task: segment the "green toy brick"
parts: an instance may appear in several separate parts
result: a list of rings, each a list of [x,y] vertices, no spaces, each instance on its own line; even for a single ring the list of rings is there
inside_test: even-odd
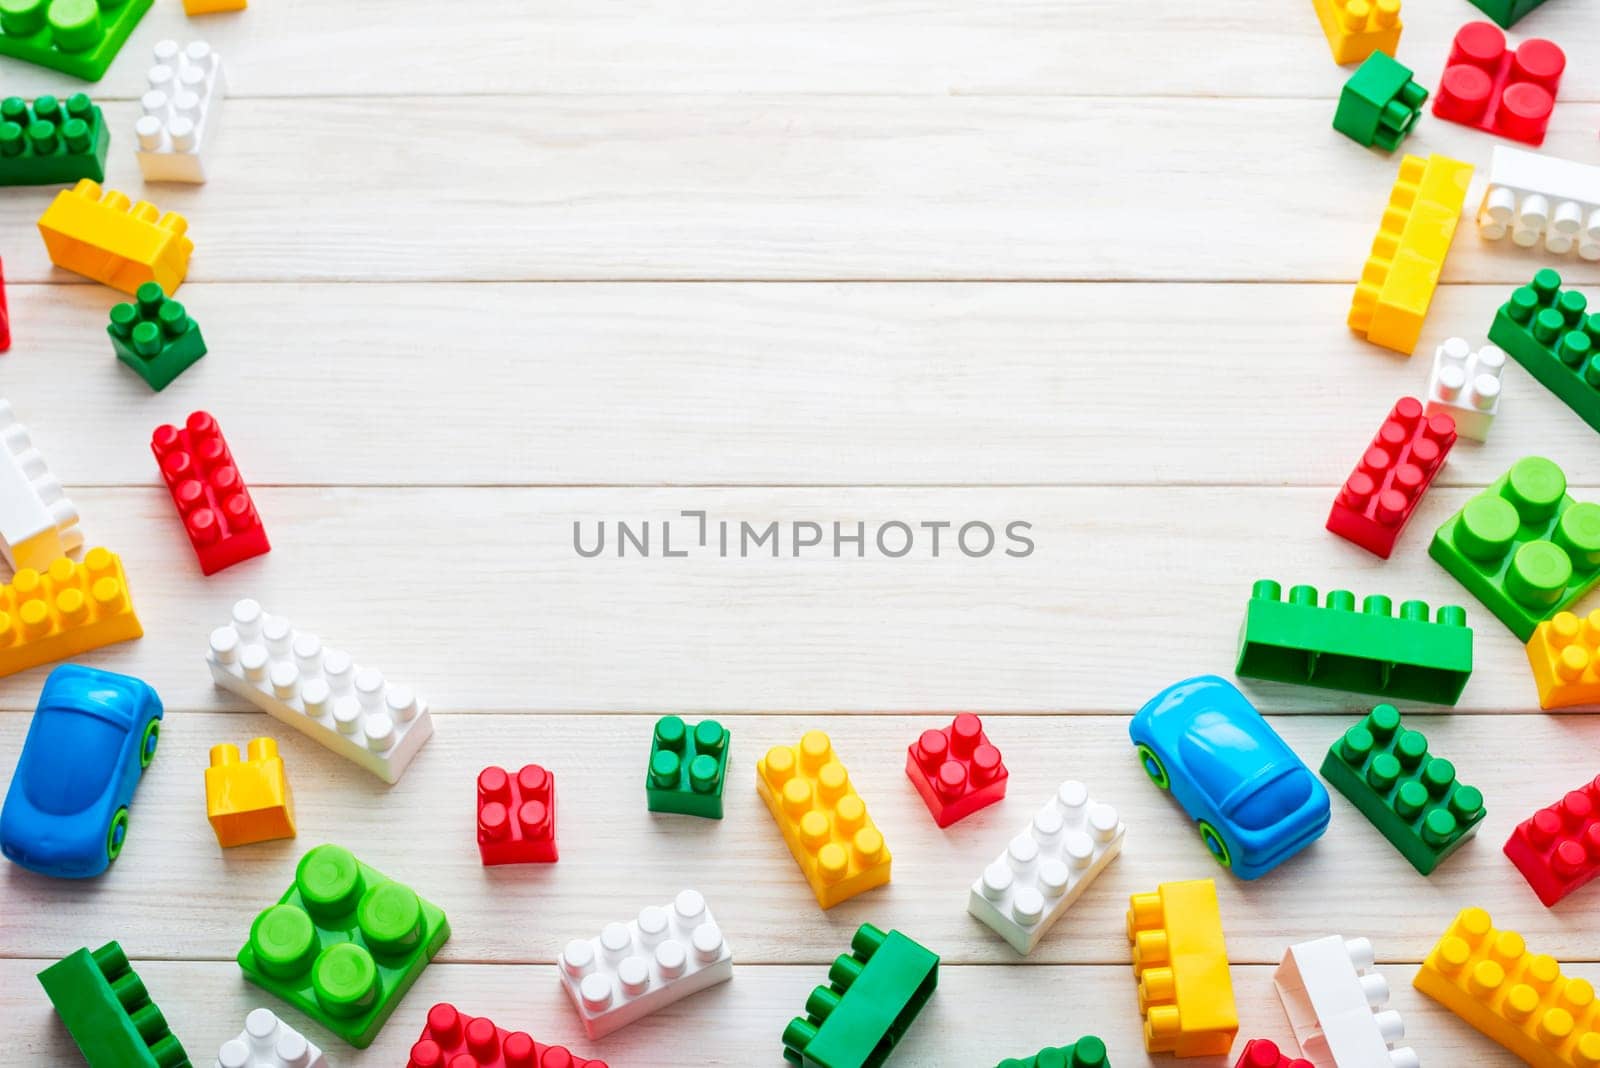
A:
[[[0,186],[59,184],[73,185],[83,177],[102,182],[110,132],[101,111],[86,95],[78,92],[64,102],[53,96],[39,96],[30,107],[21,97],[9,97],[0,102]]]
[[[78,950],[37,974],[40,982],[90,1068],[191,1068],[191,1062],[179,1040],[175,1037],[118,943],[113,940],[92,953],[86,947]]]
[[[1362,812],[1421,874],[1428,875],[1476,832],[1485,814],[1483,795],[1479,789],[1459,783],[1452,763],[1429,753],[1427,740],[1421,732],[1401,728],[1401,715],[1394,706],[1382,703],[1332,745],[1321,766],[1321,775]]]
[[[1489,332],[1489,340],[1503,349],[1592,427],[1600,431],[1600,313],[1588,314],[1586,297],[1574,290],[1561,291],[1561,276],[1552,269],[1541,269],[1529,285],[1516,290],[1497,313]]]
[[[1031,1057],[1006,1059],[1000,1062],[995,1068],[1111,1068],[1104,1042],[1096,1036],[1084,1036],[1071,1046],[1046,1048]]]
[[[359,862],[347,849],[334,845],[321,845],[304,854],[297,868],[295,881],[276,904],[259,913],[236,959],[248,980],[285,1000],[357,1048],[369,1046],[405,994],[450,935],[449,923],[442,909],[422,899],[408,887]]]
[[[1329,591],[1325,604],[1319,607],[1316,587],[1295,585],[1284,601],[1280,584],[1269,579],[1255,582],[1241,633],[1236,675],[1245,677],[1451,705],[1458,699],[1472,669],[1472,636],[1463,607],[1441,606],[1434,621],[1429,621],[1429,605],[1417,600],[1403,602],[1398,617],[1392,614],[1392,600],[1379,594],[1366,597],[1358,613],[1353,593],[1343,590]]]
[[[806,1001],[806,1016],[793,1019],[783,1032],[784,1058],[803,1068],[874,1068],[884,1065],[936,988],[939,956],[897,931],[886,932],[864,923],[852,937],[852,953],[839,956],[828,971],[829,985],[816,987]]]
[[[645,786],[649,811],[673,813],[716,819],[723,818],[723,792],[730,747],[730,731],[714,720],[701,721],[691,731],[679,716],[665,716],[655,725]]]
[[[1539,622],[1569,608],[1600,581],[1600,503],[1574,501],[1566,492],[1567,480],[1561,468],[1543,457],[1524,457],[1486,489],[1468,501],[1436,531],[1428,553],[1525,643],[1531,638]]]
[[[1502,28],[1509,28],[1520,19],[1540,6],[1546,0],[1469,0],[1481,11]]]
[[[0,0],[0,54],[92,81],[99,81],[137,23],[151,7],[154,0]]]
[[[1343,86],[1332,127],[1365,147],[1376,146],[1391,153],[1408,135],[1420,117],[1422,106],[1429,96],[1428,91],[1414,81],[1410,70],[1383,52],[1374,51]]]
[[[158,282],[144,282],[138,289],[135,303],[119,303],[112,308],[108,330],[117,358],[129,366],[156,391],[161,391],[185,370],[205,355],[207,350],[197,322],[190,317],[182,304],[166,296]]]

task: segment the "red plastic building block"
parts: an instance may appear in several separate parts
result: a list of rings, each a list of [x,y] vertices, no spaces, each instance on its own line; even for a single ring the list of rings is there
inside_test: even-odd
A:
[[[498,766],[485,768],[477,779],[478,842],[483,866],[520,863],[551,863],[558,860],[556,825],[556,799],[553,775],[538,764],[525,765],[514,777]]]
[[[5,290],[3,267],[3,261],[0,261],[0,352],[8,352],[11,342],[9,320]]]
[[[167,424],[157,428],[152,437],[151,447],[205,576],[269,551],[271,547],[248,490],[239,473],[216,420],[206,411],[191,412],[182,430]]]
[[[1587,785],[1566,795],[1561,801],[1538,812],[1517,826],[1504,846],[1504,852],[1521,872],[1544,905],[1550,907],[1600,874],[1600,776]]]
[[[1391,555],[1396,540],[1440,468],[1457,437],[1454,419],[1446,413],[1425,417],[1422,401],[1404,396],[1395,405],[1355,469],[1344,484],[1334,502],[1326,524],[1328,530],[1385,559]]]
[[[999,750],[988,742],[978,716],[967,712],[956,716],[952,724],[942,730],[926,730],[908,749],[906,772],[940,828],[944,828],[1003,798],[1007,787],[1008,775]]]
[[[608,1068],[604,1061],[577,1057],[564,1047],[536,1043],[526,1032],[508,1032],[483,1016],[475,1018],[460,1013],[449,1003],[438,1003],[430,1009],[421,1035],[410,1051],[407,1068]]]
[[[1247,1043],[1235,1068],[1314,1068],[1313,1062],[1283,1054],[1274,1042],[1264,1039],[1254,1039]]]
[[[1479,21],[1466,24],[1457,32],[1433,105],[1434,116],[1527,144],[1542,145],[1566,62],[1564,52],[1550,40],[1528,39],[1513,51],[1508,50],[1505,34],[1490,22]]]

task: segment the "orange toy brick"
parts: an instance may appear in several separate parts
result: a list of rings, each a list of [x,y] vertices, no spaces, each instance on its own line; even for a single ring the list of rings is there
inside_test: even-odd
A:
[[[10,585],[0,586],[0,677],[71,657],[106,645],[142,637],[143,631],[135,614],[120,559],[105,548],[91,548],[80,565],[65,557],[58,558],[43,572],[26,568],[17,572]]]
[[[1156,892],[1131,896],[1127,923],[1140,1011],[1145,1018],[1144,1035],[1147,1051],[1185,1057],[1226,1055],[1231,1049],[1239,1027],[1214,880],[1201,880],[1161,884]]]
[[[225,848],[265,841],[294,837],[296,833],[292,798],[283,761],[273,738],[257,737],[247,744],[247,760],[241,762],[238,748],[231,744],[220,744],[210,749],[210,767],[204,771],[208,818],[220,845]]]
[[[52,263],[132,295],[142,283],[155,280],[170,297],[185,278],[193,247],[185,217],[175,212],[162,213],[146,200],[132,203],[125,193],[103,187],[89,179],[81,179],[73,189],[60,192],[37,223]]]
[[[1540,707],[1546,710],[1588,704],[1600,704],[1600,608],[1581,618],[1570,612],[1561,612],[1537,625],[1526,650],[1539,696]]]

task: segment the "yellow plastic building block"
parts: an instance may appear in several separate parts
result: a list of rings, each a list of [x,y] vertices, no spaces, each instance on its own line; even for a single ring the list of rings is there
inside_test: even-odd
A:
[[[241,762],[237,746],[222,743],[210,749],[210,766],[204,773],[208,817],[220,845],[224,848],[296,836],[293,803],[283,761],[273,738],[257,737],[247,744],[247,760]]]
[[[1403,160],[1369,256],[1363,268],[1348,317],[1349,326],[1371,342],[1410,355],[1416,346],[1446,255],[1451,244],[1473,171],[1472,165],[1434,154],[1425,160],[1408,154]]]
[[[1156,892],[1132,895],[1127,920],[1140,1011],[1145,1020],[1144,1037],[1148,1053],[1170,1052],[1178,1057],[1225,1055],[1230,1051],[1239,1027],[1214,880],[1200,880],[1161,884]]]
[[[818,729],[806,732],[797,746],[775,746],[757,761],[757,787],[823,910],[890,881],[892,857],[883,838],[868,814],[864,803],[851,784],[845,767],[835,758],[828,735]]]
[[[52,263],[133,295],[143,282],[156,281],[167,295],[173,295],[185,277],[193,247],[185,217],[172,211],[163,214],[149,201],[131,202],[123,192],[103,188],[90,179],[81,179],[73,189],[60,191],[37,223]]]
[[[1412,984],[1533,1068],[1593,1068],[1600,1063],[1600,1004],[1590,981],[1563,976],[1554,957],[1529,953],[1520,933],[1494,930],[1490,915],[1481,908],[1463,908],[1421,966]]]
[[[1570,612],[1562,612],[1538,624],[1526,648],[1538,692],[1541,709],[1549,709],[1600,703],[1600,608],[1581,618]]]
[[[29,568],[17,572],[10,585],[0,586],[0,676],[8,676],[32,667],[64,659],[106,645],[141,637],[143,632],[133,608],[120,558],[104,548],[90,549],[81,565],[63,556],[55,560],[44,573]]]
[[[1313,0],[1316,12],[1336,63],[1342,65],[1365,61],[1375,50],[1394,57],[1403,27],[1400,17],[1401,0]]]
[[[185,11],[187,15],[204,14],[238,10],[243,10],[247,8],[247,0],[184,0]]]

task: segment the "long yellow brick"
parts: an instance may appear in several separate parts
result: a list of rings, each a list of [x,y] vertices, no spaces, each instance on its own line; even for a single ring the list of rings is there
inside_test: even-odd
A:
[[[0,676],[8,676],[32,667],[65,659],[106,645],[141,637],[143,632],[132,605],[120,559],[105,548],[91,548],[80,565],[65,557],[58,558],[43,572],[23,568],[9,585],[0,586]]]

